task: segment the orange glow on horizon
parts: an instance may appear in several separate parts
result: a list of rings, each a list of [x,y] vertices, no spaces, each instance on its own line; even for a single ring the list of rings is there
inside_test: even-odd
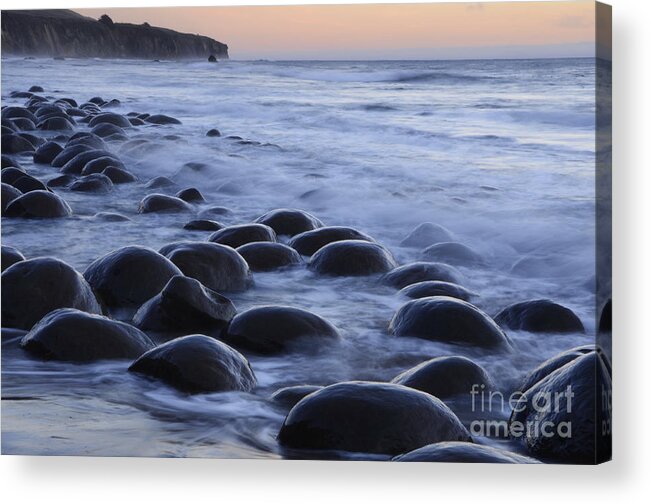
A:
[[[418,58],[428,56],[474,57],[493,51],[498,58],[502,53],[507,57],[535,49],[549,47],[561,55],[575,56],[577,51],[588,51],[595,38],[595,3],[590,1],[564,2],[464,3],[272,6],[77,9],[79,13],[95,18],[106,13],[116,22],[144,23],[207,36],[228,44],[231,58],[286,58],[343,59],[348,55],[353,59],[367,56],[372,59],[383,55]]]

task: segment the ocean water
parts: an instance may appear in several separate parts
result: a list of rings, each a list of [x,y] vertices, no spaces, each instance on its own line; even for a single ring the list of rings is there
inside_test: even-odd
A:
[[[437,222],[485,258],[485,266],[459,269],[465,287],[478,294],[473,303],[492,316],[509,303],[547,296],[577,312],[587,329],[586,334],[545,336],[510,331],[514,352],[496,353],[420,340],[393,338],[386,333],[390,318],[406,300],[374,278],[321,278],[304,268],[255,275],[255,288],[230,296],[239,310],[270,303],[304,307],[330,320],[344,336],[343,344],[309,355],[249,357],[260,384],[252,393],[227,393],[186,396],[160,384],[126,373],[129,362],[105,362],[83,365],[34,361],[20,350],[15,339],[2,340],[2,441],[4,453],[154,456],[249,457],[276,458],[284,455],[274,439],[286,413],[267,399],[279,387],[300,384],[325,384],[354,379],[386,381],[423,360],[440,355],[467,355],[484,366],[505,393],[514,389],[529,370],[560,351],[595,340],[595,63],[593,59],[493,61],[317,62],[160,62],[2,58],[2,104],[23,104],[24,100],[9,98],[9,92],[40,84],[49,96],[74,98],[80,103],[94,96],[122,101],[113,111],[161,113],[177,117],[183,125],[136,127],[128,135],[148,140],[153,147],[146,155],[122,158],[143,183],[116,186],[108,196],[60,191],[74,211],[74,218],[45,221],[2,219],[2,243],[19,248],[27,257],[50,255],[63,259],[81,271],[96,258],[124,245],[138,244],[156,248],[176,240],[206,240],[210,232],[183,231],[188,215],[138,215],[138,203],[149,191],[143,182],[158,175],[173,177],[180,187],[197,186],[208,201],[196,211],[215,205],[229,207],[230,215],[216,219],[228,224],[247,223],[274,207],[302,208],[329,225],[352,225],[386,246],[402,264],[420,259],[421,250],[400,246],[401,240],[420,222]],[[117,211],[133,219],[129,223],[101,222],[91,218],[98,211]],[[45,179],[58,175],[53,167],[34,166],[26,156],[20,160],[32,175]],[[208,174],[197,174],[181,167],[189,161],[209,164]],[[220,138],[205,137],[206,130],[217,127],[223,134]],[[501,440],[485,439],[486,444],[504,444]],[[240,143],[229,135],[253,141]],[[110,147],[120,154],[119,142]]]

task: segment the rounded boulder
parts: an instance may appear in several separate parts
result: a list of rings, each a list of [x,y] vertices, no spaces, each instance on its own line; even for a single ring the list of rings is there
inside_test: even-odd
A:
[[[160,292],[171,278],[182,273],[172,262],[162,255],[151,249],[138,246],[127,246],[111,252],[91,263],[84,273],[84,277],[104,304],[111,309],[133,309],[137,308]]]
[[[319,249],[310,259],[309,267],[320,274],[335,276],[363,276],[389,272],[397,266],[395,260],[389,251],[377,243],[360,240],[345,240],[333,242]]]
[[[611,455],[611,439],[610,430],[604,431],[604,426],[612,426],[611,417],[610,401],[603,403],[603,392],[612,390],[611,378],[598,352],[589,352],[558,368],[525,392],[513,407],[513,412],[509,421],[509,431],[512,437],[522,442],[531,455],[557,462],[581,464],[594,464],[601,460],[608,460]],[[530,428],[531,424],[539,428]]]
[[[13,247],[2,245],[1,248],[1,267],[3,272],[4,271],[15,263],[26,260],[22,253]]]
[[[195,279],[183,276],[174,276],[166,285],[161,292],[141,306],[133,318],[133,324],[142,330],[168,334],[188,334],[197,333],[217,335],[224,329],[236,314],[236,309],[229,299],[205,287]]]
[[[44,190],[35,190],[22,195],[13,200],[6,208],[4,212],[4,216],[9,217],[32,218],[57,218],[68,217],[72,215],[72,211],[68,204],[59,196],[51,192]]]
[[[189,335],[169,341],[145,353],[129,367],[129,371],[145,375],[162,381],[184,392],[191,393],[206,393],[230,391],[250,391],[257,384],[254,373],[245,357],[227,345],[205,335]]]
[[[514,330],[522,330],[537,333],[584,333],[585,329],[580,319],[569,309],[548,299],[540,299],[516,303],[505,308],[496,315],[495,320],[500,326]]]
[[[41,319],[21,341],[21,347],[35,356],[49,360],[85,362],[108,359],[135,359],[155,346],[153,342],[137,328],[122,322],[115,321],[103,316],[90,314],[75,309],[63,308],[51,312]]]
[[[258,218],[255,222],[269,226],[279,235],[285,235],[292,236],[318,228],[323,227],[323,223],[312,215],[304,211],[296,209],[289,209],[284,208],[280,209],[276,209],[266,213]]]
[[[462,276],[451,266],[442,263],[426,262],[415,262],[398,267],[386,274],[383,278],[383,282],[388,285],[401,289],[409,285],[425,281],[441,281],[451,283],[459,284]]]
[[[340,226],[328,226],[319,228],[301,233],[295,236],[290,240],[289,245],[296,250],[302,255],[311,256],[324,246],[334,242],[348,240],[358,240],[371,242],[375,241],[371,237],[353,228]]]
[[[437,296],[446,296],[451,297],[465,301],[469,301],[473,295],[470,291],[459,285],[453,283],[440,281],[434,281],[430,280],[412,284],[400,290],[398,294],[414,299],[418,299],[426,297]]]
[[[90,313],[101,314],[101,308],[90,286],[82,276],[69,265],[57,259],[45,257],[32,259],[18,262],[7,269],[2,274],[2,322],[4,326],[25,329],[29,329],[45,315],[58,308],[73,308]]]
[[[242,245],[236,249],[248,264],[252,271],[269,271],[290,266],[294,266],[302,263],[301,257],[297,251],[290,247],[281,243],[263,242],[255,242]]]
[[[205,286],[217,292],[224,291],[229,292],[246,290],[253,282],[250,270],[246,262],[237,251],[228,246],[206,242],[193,242],[189,241],[171,243],[161,248],[160,253],[165,256],[173,263],[186,275],[199,281]]]
[[[237,348],[261,354],[276,354],[288,351],[311,349],[316,344],[324,342],[332,342],[340,340],[339,332],[331,323],[319,316],[306,310],[292,307],[272,305],[252,308],[234,317],[230,324],[224,337],[225,341]]]
[[[426,445],[446,441],[471,441],[470,435],[453,412],[440,400],[428,394],[399,385],[368,382],[345,382],[328,386],[302,399],[289,412],[278,434],[279,443],[286,448],[305,450],[324,450],[396,455],[411,451]]]
[[[272,228],[266,225],[260,224],[244,224],[240,225],[229,226],[221,229],[212,234],[209,238],[209,242],[217,243],[235,248],[239,247],[248,243],[259,242],[276,242],[276,234]]]
[[[141,213],[166,212],[189,212],[193,211],[192,207],[186,202],[178,198],[172,196],[161,194],[149,194],[141,202],[139,206],[138,212]]]
[[[413,337],[435,341],[488,348],[495,347],[511,347],[508,338],[496,323],[486,314],[471,304],[457,299],[442,296],[417,299],[407,303],[397,310],[389,325],[389,333],[399,337]]]
[[[429,222],[426,222],[419,225],[415,228],[402,240],[401,245],[407,247],[424,248],[436,243],[445,242],[449,242],[453,240],[452,234],[443,226]]]
[[[482,367],[466,357],[458,356],[443,356],[426,361],[402,373],[394,378],[391,382],[426,392],[440,398],[444,398],[460,394],[470,394],[473,389],[479,392],[483,390],[487,391],[492,389],[493,384],[488,374]]]
[[[467,442],[443,442],[428,445],[397,457],[391,460],[398,462],[438,462],[461,463],[482,463],[505,464],[533,464],[540,463],[536,460],[519,454],[491,447]]]

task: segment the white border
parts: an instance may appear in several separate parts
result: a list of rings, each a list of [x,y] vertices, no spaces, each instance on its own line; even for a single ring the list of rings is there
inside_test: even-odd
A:
[[[132,503],[256,502],[262,504],[300,502],[306,504],[342,502],[361,503],[516,503],[641,502],[651,494],[649,426],[651,400],[647,373],[651,368],[651,329],[649,321],[650,263],[651,170],[649,114],[651,29],[648,25],[651,2],[636,0],[611,0],[614,7],[614,274],[615,278],[614,411],[615,461],[598,467],[547,466],[512,466],[322,462],[215,460],[188,460],[3,456],[0,460],[0,495],[8,502],[121,504]],[[181,0],[92,1],[88,0],[44,1],[4,0],[1,9],[16,8],[172,6],[183,4]],[[382,0],[370,2],[350,1],[189,0],[190,5],[258,5],[322,3],[378,3]]]

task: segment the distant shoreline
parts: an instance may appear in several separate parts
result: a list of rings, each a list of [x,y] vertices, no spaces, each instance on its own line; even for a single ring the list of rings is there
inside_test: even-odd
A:
[[[2,10],[2,55],[67,58],[150,59],[228,59],[228,45],[205,36],[177,32],[169,29],[151,26],[147,23],[137,25],[125,23],[114,23],[106,14],[97,20],[78,14],[70,10],[42,10],[26,11],[22,10],[8,11]]]

